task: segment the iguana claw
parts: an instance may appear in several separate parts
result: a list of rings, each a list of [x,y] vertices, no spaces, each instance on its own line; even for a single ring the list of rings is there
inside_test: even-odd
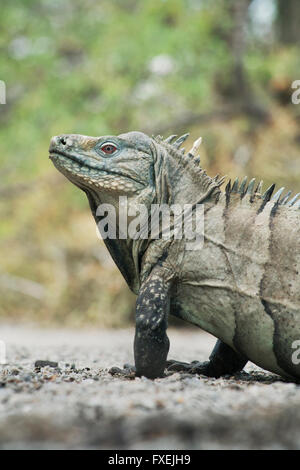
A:
[[[167,360],[167,371],[182,372],[184,372],[192,374],[196,374],[205,375],[210,377],[214,377],[215,375],[209,366],[210,366],[210,362],[208,361],[205,362],[193,361],[191,363],[187,363],[173,360],[169,360],[168,362]]]
[[[113,367],[108,371],[111,375],[115,376],[121,376],[125,378],[132,379],[134,379],[135,378],[136,370],[134,366],[129,364],[124,364],[124,365],[123,369],[122,369],[118,367]]]

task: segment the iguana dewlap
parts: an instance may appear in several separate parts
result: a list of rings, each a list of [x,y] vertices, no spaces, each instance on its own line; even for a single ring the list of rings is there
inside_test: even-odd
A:
[[[204,205],[204,244],[200,250],[188,250],[185,239],[118,238],[105,240],[108,250],[132,290],[137,294],[136,313],[136,330],[134,348],[136,374],[152,378],[162,376],[166,367],[169,342],[166,332],[169,313],[196,325],[219,338],[208,363],[188,365],[174,362],[173,368],[193,370],[207,375],[218,376],[241,370],[248,360],[268,370],[283,376],[296,379],[300,379],[300,365],[295,354],[295,347],[300,339],[300,241],[299,237],[300,213],[297,196],[290,198],[290,192],[282,196],[282,188],[272,197],[274,185],[261,195],[261,184],[256,186],[254,180],[228,183],[225,192],[219,190],[224,178],[210,178],[200,166],[196,153],[198,141],[187,155],[179,148],[188,135],[175,139],[176,135],[164,140],[160,137],[151,138],[139,132],[132,132],[117,136],[91,137],[79,135],[63,135],[52,138],[49,151],[51,160],[59,171],[86,193],[96,223],[104,219],[96,210],[102,204],[112,204],[120,215],[119,196],[127,196],[130,208],[140,204],[149,209],[153,204]]]

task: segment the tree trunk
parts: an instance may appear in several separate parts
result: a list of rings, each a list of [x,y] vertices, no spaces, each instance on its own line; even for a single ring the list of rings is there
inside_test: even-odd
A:
[[[285,44],[300,44],[300,0],[277,0],[277,28],[279,41]]]

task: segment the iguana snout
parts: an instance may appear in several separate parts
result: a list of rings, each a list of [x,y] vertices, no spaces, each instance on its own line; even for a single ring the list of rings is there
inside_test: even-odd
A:
[[[87,136],[74,134],[63,134],[61,135],[52,137],[49,148],[50,156],[52,153],[56,153],[64,155],[69,156],[78,152],[81,154],[87,154],[86,156],[94,157],[94,155],[88,153],[97,145],[98,139],[94,137]]]

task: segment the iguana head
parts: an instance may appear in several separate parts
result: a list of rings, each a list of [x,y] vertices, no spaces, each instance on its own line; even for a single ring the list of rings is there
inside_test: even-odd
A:
[[[143,189],[148,188],[151,181],[151,170],[153,163],[153,157],[151,149],[152,140],[144,134],[137,132],[116,136],[91,137],[80,135],[61,135],[52,138],[49,149],[50,157],[57,169],[61,172],[76,185],[87,192],[95,192],[102,195],[101,200],[118,198],[119,195],[125,195],[132,196],[140,193]]]
[[[172,143],[176,136],[171,136],[164,141],[161,137],[151,138],[140,132],[131,132],[117,136],[92,137],[74,134],[52,137],[49,150],[50,157],[57,169],[67,177],[70,181],[90,195],[98,195],[98,199],[102,202],[111,202],[118,199],[120,195],[126,195],[131,198],[139,196],[139,201],[146,203],[155,199],[159,202],[170,203],[178,202],[182,198],[182,203],[195,202],[200,194],[212,181],[199,166],[200,161],[195,154],[197,150],[195,145],[185,156],[183,150],[179,150],[180,145],[187,139],[188,133],[182,136]],[[149,199],[149,193],[153,195]]]

